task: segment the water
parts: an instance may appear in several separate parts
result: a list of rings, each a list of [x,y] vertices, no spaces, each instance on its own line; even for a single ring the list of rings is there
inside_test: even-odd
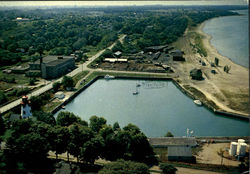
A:
[[[89,121],[89,118],[94,115],[102,116],[107,120],[108,124],[112,124],[117,121],[122,128],[129,123],[132,123],[136,125],[148,136],[153,137],[164,136],[169,130],[176,136],[185,136],[187,128],[193,130],[195,136],[249,136],[249,125],[247,121],[216,115],[203,107],[200,107],[194,104],[192,99],[183,94],[171,81],[153,81],[123,80],[119,79],[107,81],[103,79],[98,80],[84,91],[78,95],[75,99],[65,106],[65,110],[68,111],[73,112],[78,115],[84,120]],[[138,88],[139,94],[137,95],[132,95],[136,90],[136,85],[138,82],[143,85]]]
[[[245,67],[249,68],[249,30],[248,21],[249,23],[248,14],[248,10],[239,10],[238,13],[243,14],[242,16],[230,16],[214,18],[206,22],[203,31],[212,36],[211,43],[218,51],[220,54],[229,58],[234,62]]]

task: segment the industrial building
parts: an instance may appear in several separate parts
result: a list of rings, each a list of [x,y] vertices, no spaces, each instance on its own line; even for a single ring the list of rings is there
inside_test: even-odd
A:
[[[41,72],[42,78],[47,79],[52,79],[60,77],[66,74],[71,71],[75,68],[75,61],[74,57],[70,56],[49,56],[45,57],[40,60],[38,60],[29,64],[30,66],[30,71],[35,71],[40,70]]]

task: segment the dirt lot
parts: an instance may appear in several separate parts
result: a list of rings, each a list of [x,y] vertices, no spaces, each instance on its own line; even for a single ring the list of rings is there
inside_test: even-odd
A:
[[[197,156],[196,155],[197,163],[215,164],[221,165],[221,157],[216,153],[221,150],[219,149],[224,149],[229,148],[230,144],[231,143],[217,143],[215,144],[204,144],[202,148],[203,148],[203,150],[199,152]],[[230,160],[226,158],[223,158],[223,165],[233,166],[237,166],[241,163],[238,161],[234,160]],[[228,156],[228,152],[224,152],[225,156]]]

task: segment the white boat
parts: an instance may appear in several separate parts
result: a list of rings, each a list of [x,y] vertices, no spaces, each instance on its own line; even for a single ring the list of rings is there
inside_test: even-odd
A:
[[[194,100],[194,103],[200,106],[202,105],[202,102],[199,100]]]
[[[136,91],[132,93],[134,94],[132,95],[138,95],[139,94],[138,87],[136,85]]]
[[[104,79],[109,80],[110,79],[114,79],[115,77],[116,76],[112,76],[107,74],[107,75],[104,76]]]

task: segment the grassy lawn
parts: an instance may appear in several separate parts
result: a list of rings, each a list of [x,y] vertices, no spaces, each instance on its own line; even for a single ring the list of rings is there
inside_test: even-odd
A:
[[[83,71],[79,73],[74,76],[73,77],[74,82],[75,84],[80,80],[86,76],[89,72],[90,71]]]
[[[90,51],[86,53],[86,54],[88,58],[91,57],[96,54],[99,50],[97,47],[92,46],[88,46],[85,48],[89,50]]]
[[[43,106],[42,105],[42,110],[45,112],[50,112],[54,109],[63,102],[57,101],[52,102],[54,101],[50,102],[47,104]]]

